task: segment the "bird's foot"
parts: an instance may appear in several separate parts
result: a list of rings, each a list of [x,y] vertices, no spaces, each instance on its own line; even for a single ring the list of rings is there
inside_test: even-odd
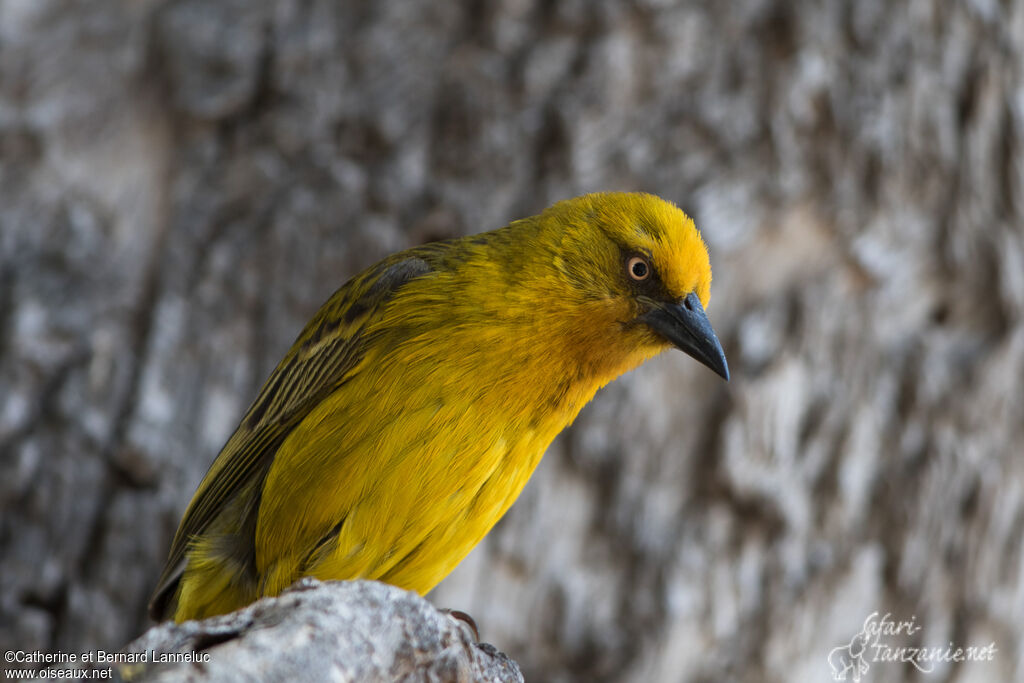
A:
[[[475,641],[480,642],[479,631],[475,621],[470,615],[462,611],[444,608],[441,608],[441,611],[447,614],[451,617],[468,625],[472,632]]]

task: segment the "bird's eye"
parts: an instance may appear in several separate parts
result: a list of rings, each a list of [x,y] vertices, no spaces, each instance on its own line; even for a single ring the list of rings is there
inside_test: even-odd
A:
[[[646,260],[638,256],[631,257],[627,264],[627,270],[631,278],[638,281],[646,280],[650,275],[651,269]]]

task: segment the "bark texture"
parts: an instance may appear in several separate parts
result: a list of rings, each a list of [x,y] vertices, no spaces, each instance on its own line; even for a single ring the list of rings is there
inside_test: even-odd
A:
[[[510,515],[433,595],[435,603],[472,613],[485,637],[517,660],[530,681],[829,680],[829,652],[849,643],[872,611],[915,620],[922,630],[894,645],[997,645],[994,661],[939,665],[928,681],[1013,680],[1024,676],[1024,457],[1024,2],[1017,0],[636,2],[512,0],[473,2],[0,0],[0,645],[25,650],[116,649],[145,629],[144,606],[181,513],[207,466],[305,320],[348,277],[388,253],[423,241],[494,228],[568,196],[594,190],[641,189],[672,199],[693,215],[709,244],[716,276],[710,312],[735,374],[728,386],[681,354],[669,353],[605,389],[554,445]],[[910,664],[871,662],[871,681],[920,680]]]

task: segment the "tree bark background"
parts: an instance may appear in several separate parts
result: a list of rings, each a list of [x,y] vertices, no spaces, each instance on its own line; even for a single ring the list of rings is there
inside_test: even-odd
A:
[[[715,275],[710,313],[735,375],[727,385],[680,353],[668,353],[605,389],[553,446],[507,518],[433,595],[435,603],[471,612],[488,640],[520,662],[527,680],[829,680],[828,652],[849,642],[873,610],[916,621],[922,631],[894,644],[997,645],[995,661],[942,665],[926,677],[907,664],[871,663],[870,681],[1020,680],[1024,663],[1024,457],[1024,3],[1019,0],[637,2],[512,0],[466,2],[0,0],[0,643],[5,650],[115,650],[147,627],[144,606],[182,511],[205,470],[270,370],[320,303],[352,274],[393,251],[429,240],[491,229],[572,195],[599,190],[646,190],[674,200],[694,217],[709,244]]]

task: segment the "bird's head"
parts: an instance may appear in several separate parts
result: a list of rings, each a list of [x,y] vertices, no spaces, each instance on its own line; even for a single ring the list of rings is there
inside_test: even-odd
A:
[[[706,247],[692,220],[676,206],[653,195],[636,193],[603,193],[587,195],[555,204],[540,216],[542,224],[559,225],[559,243],[554,257],[561,279],[574,293],[578,309],[585,310],[591,328],[601,329],[603,338],[594,342],[595,351],[629,350],[631,366],[673,345],[728,380],[729,372],[724,352],[704,312],[710,296],[711,270]],[[594,326],[595,319],[604,323]]]

